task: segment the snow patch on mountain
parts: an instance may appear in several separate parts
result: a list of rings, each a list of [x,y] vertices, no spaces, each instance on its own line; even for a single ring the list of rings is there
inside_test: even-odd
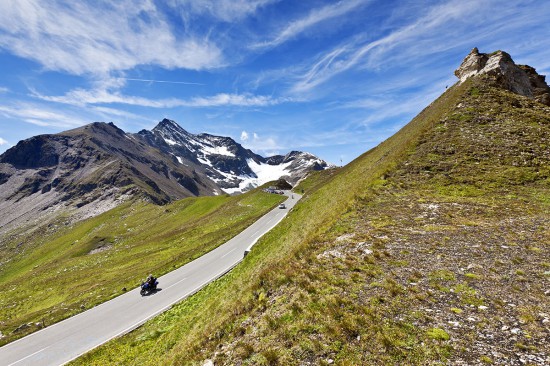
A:
[[[286,163],[278,165],[272,165],[260,163],[256,163],[253,159],[248,159],[247,162],[252,171],[256,174],[257,178],[264,183],[270,181],[279,179],[282,175],[288,174],[287,169],[290,166],[291,162]]]
[[[200,149],[205,155],[209,155],[211,154],[235,157],[235,154],[230,151],[229,150],[226,146],[212,146],[212,147],[202,145],[204,146]]]
[[[206,165],[212,167],[212,163],[208,160],[200,157],[197,157],[197,159],[201,164]]]
[[[287,169],[291,164],[291,162],[278,165],[271,165],[262,163],[258,163],[251,159],[247,159],[247,163],[255,176],[242,176],[234,177],[240,180],[239,186],[234,188],[222,188],[223,191],[230,194],[243,192],[249,189],[257,187],[267,182],[276,180],[283,176],[290,174]]]
[[[167,138],[164,138],[164,140],[167,144],[172,145],[178,145],[178,143],[177,142]]]

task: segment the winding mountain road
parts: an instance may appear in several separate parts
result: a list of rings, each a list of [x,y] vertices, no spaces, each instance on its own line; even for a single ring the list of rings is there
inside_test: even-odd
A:
[[[192,262],[159,278],[159,291],[153,295],[141,297],[138,287],[120,296],[86,311],[8,344],[0,348],[0,365],[12,366],[35,365],[62,365],[114,338],[129,332],[153,317],[167,310],[174,304],[191,295],[230,270],[243,259],[244,255],[257,240],[280,222],[302,196],[287,192],[288,199],[285,201],[286,209],[275,208],[231,240]]]

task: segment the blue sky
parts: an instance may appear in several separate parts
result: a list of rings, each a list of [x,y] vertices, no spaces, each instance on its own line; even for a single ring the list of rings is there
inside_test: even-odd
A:
[[[0,8],[0,153],[22,140],[38,134],[56,133],[96,121],[113,122],[128,133],[152,128],[163,118],[173,119],[190,132],[230,136],[243,145],[264,156],[296,150],[309,151],[334,164],[347,163],[393,134],[457,80],[453,73],[474,46],[486,53],[501,49],[508,52],[517,63],[529,64],[545,75],[550,74],[550,1],[390,0],[153,0],[85,1],[1,0]]]

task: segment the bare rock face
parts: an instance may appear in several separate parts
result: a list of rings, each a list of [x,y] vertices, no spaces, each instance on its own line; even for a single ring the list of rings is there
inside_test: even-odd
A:
[[[497,51],[490,54],[480,53],[476,47],[466,57],[460,66],[455,72],[461,83],[473,76],[478,75],[489,75],[493,80],[495,85],[513,92],[536,100],[546,105],[550,105],[550,88],[545,81],[545,76],[538,74],[534,68],[526,65],[516,65],[509,54],[503,51]]]
[[[550,106],[550,87],[546,83],[544,75],[539,75],[533,67],[526,65],[518,65],[521,69],[525,71],[528,76],[531,83],[533,95],[536,100],[546,105]]]

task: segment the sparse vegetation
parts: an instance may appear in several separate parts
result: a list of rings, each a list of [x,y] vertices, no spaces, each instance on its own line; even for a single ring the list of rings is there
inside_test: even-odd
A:
[[[427,331],[427,333],[429,338],[436,340],[442,341],[446,341],[450,339],[450,337],[448,333],[444,330],[439,328],[432,328]]]

